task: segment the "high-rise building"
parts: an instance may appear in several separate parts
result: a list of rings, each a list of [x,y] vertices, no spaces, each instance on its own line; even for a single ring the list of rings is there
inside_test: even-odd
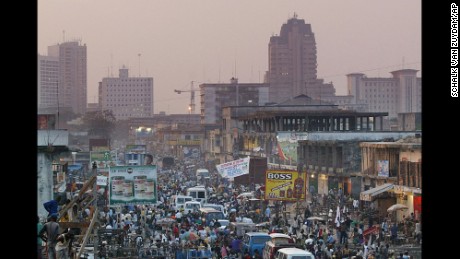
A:
[[[59,61],[57,57],[46,56],[38,54],[37,62],[37,67],[38,71],[37,76],[37,104],[38,112],[45,110],[57,113],[58,102],[57,103],[59,74]]]
[[[310,24],[306,24],[304,20],[299,18],[294,14],[293,18],[289,19],[287,23],[282,25],[280,35],[270,37],[269,48],[269,69],[267,77],[270,87],[269,94],[270,102],[281,102],[299,95],[303,94],[315,99],[320,99],[335,95],[335,90],[332,83],[324,83],[322,79],[317,79],[317,51],[315,37]]]
[[[347,74],[348,88],[348,94],[353,96],[352,103],[365,103],[369,112],[389,112],[389,118],[397,118],[399,113],[410,113],[421,112],[421,78],[416,76],[418,70],[410,69],[401,69],[403,70],[392,71],[391,73],[394,77],[382,78],[368,78],[365,74],[359,73]]]
[[[102,110],[111,110],[117,120],[122,120],[137,117],[137,118],[150,117],[153,115],[153,99],[154,95],[153,88],[153,77],[129,77],[127,68],[123,66],[119,71],[119,77],[117,78],[113,77],[103,78],[99,85],[99,102]]]
[[[206,83],[200,85],[201,107],[201,124],[212,125],[220,125],[222,117],[222,108],[226,106],[260,106],[268,103],[268,84],[264,83],[238,83],[238,79],[234,78],[231,78],[230,83],[226,83],[210,84]]]
[[[77,41],[70,41],[48,47],[48,54],[49,56],[58,58],[59,62],[58,98],[60,107],[70,107],[75,114],[83,114],[86,112],[87,102],[87,49],[86,44],[82,45]]]

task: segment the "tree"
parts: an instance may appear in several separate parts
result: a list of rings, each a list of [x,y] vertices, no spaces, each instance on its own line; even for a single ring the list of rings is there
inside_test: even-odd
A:
[[[83,118],[83,122],[88,130],[88,136],[98,136],[104,138],[110,138],[114,128],[116,122],[116,118],[113,114],[112,110],[105,110],[101,111],[95,111],[87,112]]]

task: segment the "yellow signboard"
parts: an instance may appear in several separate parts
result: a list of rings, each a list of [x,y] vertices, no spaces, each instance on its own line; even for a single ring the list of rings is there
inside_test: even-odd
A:
[[[298,175],[300,174],[296,171],[278,170],[266,170],[265,187],[265,200],[271,200],[290,201],[305,200],[305,174]]]

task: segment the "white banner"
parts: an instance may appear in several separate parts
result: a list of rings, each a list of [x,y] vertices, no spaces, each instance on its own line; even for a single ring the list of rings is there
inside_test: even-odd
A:
[[[103,176],[97,176],[97,185],[100,186],[105,186],[107,185],[108,177],[106,176],[101,175]]]
[[[250,157],[240,159],[221,164],[215,166],[220,175],[225,178],[231,178],[246,174],[249,174],[249,165]]]

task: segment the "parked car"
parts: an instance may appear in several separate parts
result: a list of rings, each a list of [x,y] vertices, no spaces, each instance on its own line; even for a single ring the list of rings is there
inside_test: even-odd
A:
[[[259,255],[261,255],[267,241],[271,240],[271,238],[269,234],[265,232],[248,232],[244,234],[243,239],[243,252],[248,252],[250,256],[253,256],[256,250],[258,251]]]
[[[315,259],[315,256],[310,252],[297,248],[283,248],[278,250],[275,256],[275,259]]]
[[[270,259],[274,259],[277,251],[280,249],[285,248],[293,248],[297,247],[293,239],[288,235],[280,233],[273,233],[269,234],[272,239],[266,243],[262,254],[264,259],[265,258]]]

